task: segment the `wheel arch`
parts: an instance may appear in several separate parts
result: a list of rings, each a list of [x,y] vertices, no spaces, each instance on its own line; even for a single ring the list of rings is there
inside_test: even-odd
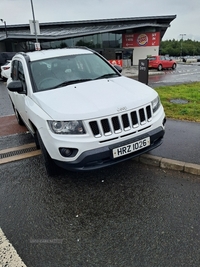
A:
[[[36,146],[37,149],[40,149],[40,146],[37,134],[38,129],[37,128],[33,122],[29,119],[29,123],[31,127],[33,130],[31,133],[34,139]]]
[[[172,69],[176,69],[177,65],[177,63],[173,63],[172,65]]]

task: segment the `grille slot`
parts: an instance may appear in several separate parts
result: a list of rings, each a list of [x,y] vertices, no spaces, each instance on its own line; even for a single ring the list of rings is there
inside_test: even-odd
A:
[[[128,114],[123,114],[122,117],[123,126],[125,131],[130,130],[131,127],[130,126],[129,117],[128,119]]]
[[[142,125],[146,123],[145,116],[145,114],[144,109],[141,109],[139,110],[140,122]]]
[[[115,133],[120,133],[122,131],[121,128],[120,124],[119,119],[116,115],[115,117],[112,117],[112,120],[111,118],[113,127]]]
[[[132,122],[133,127],[138,127],[139,125],[139,124],[136,111],[132,111],[134,112],[131,112],[131,116]]]
[[[150,120],[152,117],[151,111],[151,107],[149,106],[146,107],[146,112],[148,120]]]
[[[144,129],[149,126],[146,125],[152,118],[152,110],[150,105],[144,107],[137,110],[134,110],[128,113],[126,113],[112,117],[106,118],[101,118],[100,120],[92,121],[89,122],[90,128],[93,134],[96,138],[103,136],[110,136],[114,134],[124,133],[128,133],[131,129],[134,129],[139,127],[145,125]],[[140,131],[142,130],[141,128]]]
[[[101,136],[100,133],[98,125],[96,121],[93,121],[89,123],[94,136],[97,137]]]
[[[101,123],[103,130],[104,135],[107,135],[105,136],[110,135],[112,134],[108,119],[104,119],[100,121],[102,122]]]

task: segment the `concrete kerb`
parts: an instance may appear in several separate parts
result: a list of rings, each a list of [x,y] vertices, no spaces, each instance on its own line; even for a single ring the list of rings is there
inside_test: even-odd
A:
[[[176,160],[169,159],[152,155],[148,154],[144,154],[140,156],[133,159],[135,161],[150,165],[158,167],[165,169],[169,169],[179,171],[196,175],[200,175],[200,165],[191,163],[188,163]]]

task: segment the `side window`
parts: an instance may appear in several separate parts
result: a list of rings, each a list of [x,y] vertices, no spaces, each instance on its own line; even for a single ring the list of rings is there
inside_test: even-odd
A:
[[[12,63],[12,72],[11,76],[13,80],[20,80],[22,83],[23,88],[23,92],[25,93],[27,88],[26,85],[25,77],[22,63],[20,61],[16,60],[15,59]]]
[[[18,68],[18,61],[16,60],[12,62],[12,72],[11,76],[13,80],[18,80],[18,70],[17,72]]]
[[[27,90],[26,85],[26,84],[24,72],[23,66],[21,62],[19,60],[18,65],[18,78],[22,83],[23,87],[23,91],[26,92],[26,88]]]

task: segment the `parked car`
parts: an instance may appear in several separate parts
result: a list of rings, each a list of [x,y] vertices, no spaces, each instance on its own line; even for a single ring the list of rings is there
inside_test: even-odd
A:
[[[1,67],[1,71],[0,75],[3,80],[5,81],[9,78],[11,69],[11,62],[9,59],[6,64],[2,66]]]
[[[58,170],[57,166],[70,170],[92,170],[108,166],[137,156],[153,149],[161,144],[165,131],[165,113],[157,92],[148,86],[135,80],[123,76],[104,58],[96,52],[85,48],[63,48],[15,54],[13,58],[11,76],[7,82],[8,92],[19,124],[25,124],[35,139],[37,148],[41,148],[48,175],[54,175]]]
[[[15,52],[0,52],[0,66],[5,65],[7,61],[12,59],[12,57],[17,53]]]
[[[121,74],[122,71],[122,67],[118,65],[113,65]]]
[[[187,62],[187,58],[186,57],[182,57],[182,62]]]
[[[164,69],[174,69],[172,70],[176,69],[177,64],[176,61],[173,60],[166,56],[150,56],[152,57],[148,57],[149,63],[149,68],[152,69],[150,68],[156,69],[160,71]]]

